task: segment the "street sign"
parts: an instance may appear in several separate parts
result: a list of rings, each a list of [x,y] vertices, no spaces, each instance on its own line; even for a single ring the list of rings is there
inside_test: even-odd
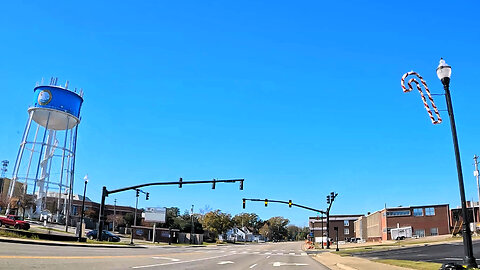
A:
[[[166,208],[162,207],[146,207],[144,213],[142,213],[142,217],[144,217],[145,222],[152,222],[161,223],[165,223],[166,217]]]

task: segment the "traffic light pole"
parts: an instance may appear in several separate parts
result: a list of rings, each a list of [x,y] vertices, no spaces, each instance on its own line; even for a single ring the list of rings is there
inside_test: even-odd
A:
[[[97,234],[98,238],[96,239],[101,239],[101,232],[103,231],[105,219],[105,199],[108,195],[125,191],[138,189],[143,187],[152,186],[175,185],[179,185],[179,188],[182,188],[182,185],[194,184],[217,183],[233,183],[240,182],[240,190],[243,190],[244,179],[230,179],[222,180],[212,179],[214,180],[185,181],[181,178],[176,182],[157,182],[149,183],[133,186],[112,190],[107,190],[106,186],[103,185],[101,202],[99,214],[99,226]],[[216,188],[213,184],[212,189]]]
[[[330,195],[327,195],[327,201],[328,207],[326,212],[327,218],[327,249],[330,249],[330,221],[330,210],[332,206],[333,202],[338,195],[338,193],[332,192],[331,191]]]
[[[136,190],[136,202],[134,214],[134,223],[132,227],[131,225],[131,240],[130,245],[134,245],[133,238],[134,233],[133,226],[136,226],[137,214],[138,203],[139,191],[141,190],[137,189]]]

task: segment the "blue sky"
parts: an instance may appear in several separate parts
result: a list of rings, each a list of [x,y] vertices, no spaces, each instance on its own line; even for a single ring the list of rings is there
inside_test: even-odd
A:
[[[444,57],[453,68],[451,88],[460,144],[467,198],[477,200],[472,156],[480,153],[478,105],[480,98],[478,87],[480,52],[478,48],[480,33],[476,2],[423,1],[414,5],[384,1],[361,3],[353,1],[307,2],[278,1],[264,2],[197,1],[169,3],[157,1],[100,3],[96,0],[68,3],[18,1],[2,3],[0,22],[0,62],[2,131],[0,135],[0,158],[10,160],[13,167],[36,81],[56,75],[62,83],[68,79],[72,87],[82,87],[85,93],[78,139],[75,193],[83,192],[82,176],[89,173],[88,196],[98,202],[103,184],[112,189],[144,182],[222,178],[245,178],[245,191],[238,191],[238,185],[218,185],[215,191],[208,185],[148,188],[151,201],[140,200],[139,206],[177,206],[184,210],[194,204],[196,210],[208,206],[234,214],[242,212],[241,197],[279,199],[324,209],[328,192],[337,191],[339,195],[332,210],[333,214],[365,214],[388,206],[448,203],[453,207],[459,205],[458,185],[450,128],[447,121],[440,125],[432,125],[417,92],[404,94],[400,86],[400,78],[406,71],[415,70],[425,78],[432,92],[441,93],[442,86],[435,73],[439,58]],[[280,214],[298,225],[306,225],[310,212],[273,204],[266,208],[260,203],[247,203],[247,211],[255,212],[265,219]],[[119,204],[134,205],[134,195],[133,191],[108,197],[108,204],[117,198]],[[440,110],[446,108],[443,95],[434,98]],[[441,112],[443,119],[448,120],[447,112]]]

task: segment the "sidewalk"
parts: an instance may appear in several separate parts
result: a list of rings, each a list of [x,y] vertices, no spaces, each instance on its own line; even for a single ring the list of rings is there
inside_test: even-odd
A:
[[[135,245],[136,246],[125,245],[103,244],[92,244],[76,242],[65,242],[57,241],[41,240],[37,240],[18,238],[0,237],[0,242],[5,242],[25,244],[45,245],[56,246],[67,246],[84,247],[117,248],[146,248],[145,246]]]
[[[392,270],[410,270],[412,269],[390,265],[374,262],[366,259],[355,257],[347,256],[343,257],[332,253],[333,252],[322,252],[313,257],[313,258],[332,270],[383,270],[387,269]]]

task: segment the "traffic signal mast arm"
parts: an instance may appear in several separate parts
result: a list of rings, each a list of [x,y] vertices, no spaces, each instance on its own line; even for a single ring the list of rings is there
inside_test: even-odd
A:
[[[292,206],[294,206],[308,210],[316,212],[319,212],[323,214],[326,214],[326,212],[322,210],[320,210],[305,206],[289,202],[289,201],[272,200],[268,199],[252,199],[244,198],[243,201],[256,201],[263,202],[267,201],[268,203],[272,202],[276,203],[280,203],[289,205],[291,203]]]
[[[127,187],[113,190],[107,190],[106,186],[103,186],[102,193],[101,204],[100,206],[99,217],[98,239],[101,239],[101,233],[103,229],[105,213],[105,199],[108,195],[125,191],[130,190],[140,190],[140,188],[150,186],[176,185],[179,185],[180,189],[183,185],[194,184],[217,183],[233,183],[240,182],[240,190],[243,190],[243,185],[244,179],[217,179],[209,180],[189,181],[185,181],[181,178],[176,182],[159,182],[149,183]],[[148,200],[148,194],[147,197]]]
[[[193,184],[214,183],[230,183],[241,182],[241,190],[243,190],[243,183],[244,179],[229,179],[223,180],[219,179],[215,179],[214,180],[210,180],[188,181],[166,182],[157,182],[144,184],[128,187],[112,190],[107,190],[107,196],[115,193],[122,192],[128,190],[132,190],[137,189],[148,186],[165,185],[178,185],[183,184],[181,185]]]

